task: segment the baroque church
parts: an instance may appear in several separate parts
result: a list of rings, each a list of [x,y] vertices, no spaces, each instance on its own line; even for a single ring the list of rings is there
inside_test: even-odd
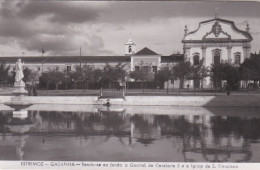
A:
[[[128,72],[132,71],[141,67],[151,67],[153,72],[155,73],[162,68],[165,67],[171,68],[175,64],[184,60],[190,60],[192,64],[197,64],[202,60],[205,67],[209,67],[213,64],[228,60],[238,65],[242,63],[245,59],[250,57],[252,36],[250,34],[250,29],[248,23],[245,31],[238,29],[233,21],[219,18],[216,16],[215,18],[205,21],[200,22],[197,30],[191,31],[189,33],[187,25],[185,26],[184,33],[184,37],[182,41],[183,45],[183,54],[174,54],[167,56],[161,55],[146,47],[138,51],[134,42],[131,38],[125,43],[125,55],[119,56],[46,56],[38,57],[40,56],[22,57],[0,57],[0,62],[4,62],[14,68],[17,58],[21,58],[25,62],[25,66],[39,73],[39,75],[43,72],[51,69],[55,69],[58,71],[64,71],[69,72],[75,70],[78,65],[87,65],[96,68],[102,69],[107,64],[114,66],[120,63],[126,66],[123,68]],[[206,77],[202,82],[195,83],[198,88],[204,87],[205,88],[212,88],[213,86],[210,77]],[[179,80],[170,80],[167,84],[167,88],[179,88]],[[188,85],[192,88],[194,84],[193,81],[184,81],[184,88]],[[131,81],[131,79],[126,79],[126,81]]]
[[[189,32],[187,26],[185,26],[184,33],[184,37],[182,41],[183,45],[184,57],[189,60],[190,60],[192,64],[198,64],[202,59],[204,67],[209,67],[213,64],[228,60],[237,65],[240,65],[245,59],[250,57],[251,49],[251,42],[253,39],[250,33],[250,29],[248,23],[245,31],[238,29],[233,21],[228,20],[219,18],[216,16],[216,18],[205,21],[199,23],[197,30]],[[209,76],[201,82],[205,88],[212,87],[212,83]],[[192,87],[194,82],[191,82]]]

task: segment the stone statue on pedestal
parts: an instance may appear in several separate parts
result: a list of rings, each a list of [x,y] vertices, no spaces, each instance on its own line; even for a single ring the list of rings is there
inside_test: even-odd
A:
[[[16,71],[15,82],[23,82],[22,79],[24,76],[23,72],[23,68],[24,62],[22,64],[21,59],[17,59],[19,60],[16,62]]]
[[[20,117],[20,113],[24,114],[24,113],[28,112],[23,110],[24,109],[32,105],[32,104],[24,100],[23,96],[26,95],[28,95],[28,91],[25,90],[25,84],[22,79],[23,79],[24,75],[23,72],[23,68],[24,62],[21,61],[21,59],[18,59],[15,66],[16,66],[16,72],[14,85],[14,89],[12,92],[15,96],[11,98],[12,99],[8,102],[5,102],[4,104],[11,107],[15,110],[13,114],[18,114]]]
[[[21,61],[21,59],[17,59],[19,60],[17,61],[15,67],[16,65],[16,72],[14,86],[15,90],[14,88],[13,94],[16,94],[14,95],[19,96],[24,95],[28,93],[25,89],[25,84],[22,79],[24,78],[23,69],[24,62]]]

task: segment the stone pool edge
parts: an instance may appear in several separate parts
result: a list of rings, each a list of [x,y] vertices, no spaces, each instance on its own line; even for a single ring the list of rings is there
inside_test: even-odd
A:
[[[123,99],[124,98],[112,98],[108,101],[113,105],[140,106],[195,106],[199,107],[204,106],[249,106],[260,107],[260,95],[234,95],[232,96],[127,96]],[[106,103],[108,99],[100,99],[96,96],[22,96],[23,100],[29,103],[34,104],[67,104],[74,105],[72,104],[83,105],[102,105]],[[10,101],[13,96],[0,96],[0,103],[2,104],[6,102]]]

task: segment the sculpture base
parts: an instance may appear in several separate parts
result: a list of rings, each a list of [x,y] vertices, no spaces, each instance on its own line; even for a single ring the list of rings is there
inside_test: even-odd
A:
[[[13,118],[15,118],[24,119],[28,117],[28,111],[24,110],[19,110],[21,111],[13,111]]]
[[[10,102],[5,102],[4,105],[6,105],[12,108],[16,111],[24,109],[32,105],[32,104],[29,103],[25,101],[23,101],[23,97],[21,96],[14,96],[16,97],[12,97]]]
[[[33,104],[27,103],[29,102],[24,101],[23,96],[28,94],[28,91],[25,90],[25,83],[22,81],[18,82],[15,82],[14,84],[14,88],[15,88],[12,92],[15,96],[11,98],[11,101],[9,102],[5,102],[4,104],[12,108],[16,111],[18,111],[26,108],[32,105]]]
[[[23,96],[28,94],[28,91],[25,90],[25,83],[22,81],[18,82],[15,82],[14,84],[14,88],[16,88],[12,91],[12,95],[13,94],[16,96]]]

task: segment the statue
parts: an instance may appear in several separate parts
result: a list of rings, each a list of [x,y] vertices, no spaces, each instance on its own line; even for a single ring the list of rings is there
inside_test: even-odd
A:
[[[23,70],[24,61],[22,64],[21,59],[17,59],[19,60],[16,62],[16,71],[15,82],[21,82],[23,77],[24,77]]]

